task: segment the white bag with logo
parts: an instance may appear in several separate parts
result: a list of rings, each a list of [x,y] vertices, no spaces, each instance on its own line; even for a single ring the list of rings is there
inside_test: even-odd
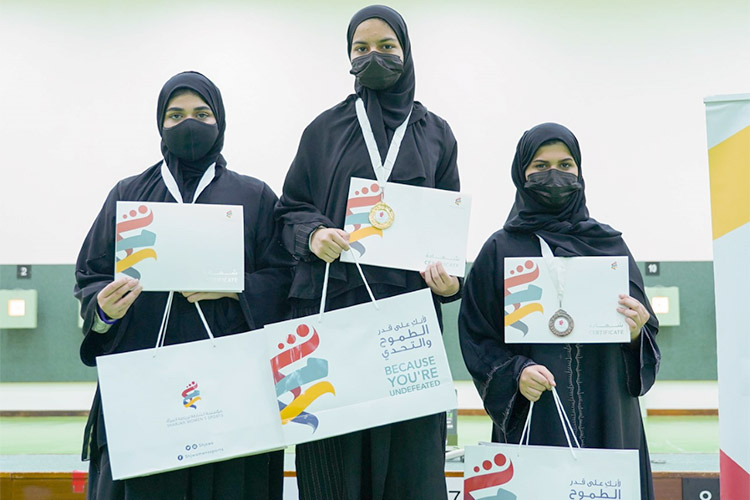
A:
[[[324,313],[328,274],[328,265],[319,314],[265,326],[264,336],[267,340],[270,363],[273,367],[276,392],[285,439],[288,444],[307,442],[445,411],[456,407],[456,396],[430,289],[425,289],[376,301],[365,281],[372,302]]]
[[[163,346],[172,293],[169,299],[155,348],[97,357],[97,365],[113,479],[121,479],[173,470],[279,448],[283,442],[277,409],[270,405],[275,400],[271,370],[266,358],[266,344],[262,330],[214,338],[198,306],[199,313],[209,336],[206,340]]]
[[[519,444],[482,443],[478,446],[467,446],[465,451],[464,500],[506,500],[543,498],[580,500],[595,499],[639,500],[641,491],[638,450],[622,450],[581,448],[554,388],[552,392],[565,432],[569,447],[528,445],[533,407],[532,402]],[[572,446],[571,437],[576,446]]]

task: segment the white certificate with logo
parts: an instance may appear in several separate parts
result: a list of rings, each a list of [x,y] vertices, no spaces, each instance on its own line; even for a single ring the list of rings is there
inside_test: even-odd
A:
[[[244,252],[243,207],[236,205],[186,204],[155,202],[129,202],[119,201],[116,208],[115,259],[115,279],[127,276],[139,279],[144,291],[215,291],[238,292],[244,290]]]
[[[624,343],[630,341],[629,329],[624,316],[617,312],[619,294],[629,294],[629,281],[628,258],[624,256],[597,256],[593,257],[554,257],[554,262],[540,257],[505,258],[504,295],[505,343]],[[554,266],[565,272],[555,272]]]
[[[423,271],[429,263],[441,262],[449,274],[461,277],[465,275],[465,261],[471,203],[471,196],[456,192],[387,182],[382,190],[376,180],[352,177],[347,205],[344,230],[350,233],[351,250],[341,253],[342,262],[355,262],[351,252],[356,252],[356,259],[362,264],[417,271]]]

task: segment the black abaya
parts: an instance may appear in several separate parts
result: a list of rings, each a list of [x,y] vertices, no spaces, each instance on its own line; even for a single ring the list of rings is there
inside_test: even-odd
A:
[[[643,500],[653,499],[653,491],[647,446],[637,397],[647,392],[655,381],[660,355],[655,339],[658,323],[645,295],[641,275],[619,232],[588,217],[583,189],[560,211],[546,211],[524,188],[523,171],[540,145],[550,140],[560,140],[566,144],[580,168],[580,153],[577,142],[568,130],[558,125],[544,124],[527,132],[519,144],[513,168],[513,178],[517,188],[516,202],[504,228],[490,237],[480,252],[466,281],[459,320],[459,333],[463,357],[493,423],[493,441],[518,444],[530,402],[519,392],[518,385],[522,370],[533,364],[544,365],[554,375],[558,393],[582,447],[621,449],[639,449]],[[637,340],[628,344],[505,344],[504,339],[504,258],[542,256],[536,233],[548,242],[555,256],[625,255],[629,257],[630,295],[646,306],[651,315]],[[534,405],[531,444],[567,446],[552,397],[545,395]]]
[[[242,205],[244,213],[244,258],[245,273],[244,292],[238,294],[239,300],[227,298],[201,301],[201,308],[214,335],[222,336],[260,328],[265,324],[282,320],[288,315],[287,296],[292,275],[293,259],[280,244],[278,226],[272,217],[277,198],[271,189],[260,180],[230,171],[219,153],[223,139],[224,110],[218,90],[208,79],[196,73],[182,73],[169,81],[162,92],[158,116],[162,117],[169,95],[179,88],[187,88],[199,93],[215,113],[220,130],[219,139],[207,158],[190,164],[181,162],[162,144],[163,154],[180,187],[181,195],[190,201],[200,175],[211,163],[216,162],[216,176],[198,197],[195,203]],[[98,356],[154,347],[168,296],[166,292],[143,292],[135,301],[125,315],[102,334],[93,330],[98,311],[97,295],[114,277],[115,247],[115,210],[117,201],[175,202],[160,175],[161,161],[140,174],[120,181],[111,191],[85,240],[77,261],[75,295],[81,302],[84,339],[79,353],[84,363],[93,367]],[[119,481],[112,481],[101,398],[97,389],[84,436],[83,460],[90,459],[88,498],[119,499],[187,498],[197,500],[216,498],[259,499],[280,499],[283,476],[283,454],[279,452],[237,459],[150,476]],[[175,292],[164,345],[189,342],[206,338],[206,333],[195,307],[179,293]]]
[[[349,26],[348,39],[349,47],[357,26],[366,19],[379,18],[388,23],[397,35],[404,52],[404,74],[391,88],[375,91],[356,84],[356,94],[318,116],[304,131],[297,154],[288,173],[275,215],[283,224],[282,240],[289,251],[299,259],[290,293],[294,317],[316,313],[322,291],[325,262],[311,253],[308,245],[311,232],[318,227],[343,228],[351,176],[375,180],[375,175],[355,110],[356,98],[362,98],[382,159],[397,126],[412,112],[389,182],[455,191],[460,189],[457,165],[457,143],[448,124],[414,100],[414,70],[405,23],[399,14],[387,7],[372,5],[355,14]],[[301,500],[411,499],[438,500],[447,496],[444,471],[445,414],[430,416],[297,446],[297,471]],[[355,266],[335,260],[330,267],[327,310],[355,305],[370,300]],[[365,275],[377,299],[425,288],[425,282],[417,272],[362,265]],[[460,294],[446,299],[433,294],[439,319],[441,315],[439,303],[458,299]]]

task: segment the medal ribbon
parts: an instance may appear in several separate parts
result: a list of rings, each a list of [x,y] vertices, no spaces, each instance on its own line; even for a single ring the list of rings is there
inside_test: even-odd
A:
[[[550,273],[552,280],[557,292],[559,307],[562,308],[562,300],[564,293],[567,269],[567,265],[562,258],[555,258],[553,253],[547,242],[537,234],[537,236],[540,242],[541,252],[546,266]]]
[[[180,192],[175,179],[174,178],[164,160],[161,165],[161,176],[167,188],[170,193],[178,203],[184,203],[183,198]],[[215,163],[208,167],[208,168],[201,178],[197,187],[191,203],[194,203],[205,188],[211,183],[215,176]]]
[[[160,172],[165,184],[169,192],[178,204],[183,204],[184,201],[177,185],[176,181],[166,165],[166,161],[162,161]],[[155,348],[162,346],[164,344],[168,321],[171,308],[174,291],[170,291],[168,297],[164,313]],[[211,183],[215,176],[215,162],[206,171],[200,179],[191,203],[193,205],[204,189]],[[201,308],[198,301],[194,304],[205,329],[208,334],[209,338],[214,339],[213,335]],[[156,356],[156,351],[153,355]]]
[[[396,128],[387,152],[386,158],[384,163],[382,162],[378,148],[362,99],[358,98],[355,104],[357,116],[368,151],[375,174],[382,193],[384,193],[385,184],[390,175],[396,160],[411,114],[412,110],[410,110],[404,122]]]

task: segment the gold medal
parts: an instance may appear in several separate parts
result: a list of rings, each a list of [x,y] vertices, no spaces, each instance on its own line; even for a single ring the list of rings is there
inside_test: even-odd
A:
[[[383,230],[391,227],[395,220],[395,215],[393,209],[385,203],[381,201],[371,208],[369,215],[369,221],[374,228]]]

